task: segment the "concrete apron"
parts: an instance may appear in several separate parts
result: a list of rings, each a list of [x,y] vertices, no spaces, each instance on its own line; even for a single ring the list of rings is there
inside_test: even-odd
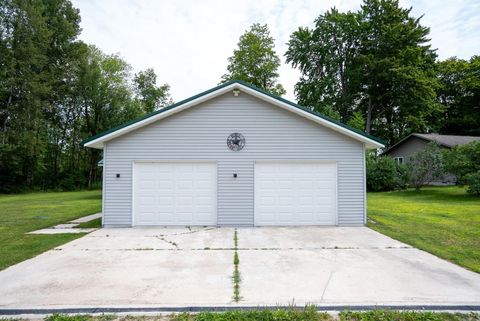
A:
[[[0,313],[14,312],[18,309],[83,309],[102,308],[106,312],[134,311],[139,308],[146,310],[191,310],[215,307],[227,309],[242,307],[304,305],[313,303],[321,309],[365,308],[378,306],[393,307],[429,307],[439,309],[478,309],[480,305],[480,275],[413,248],[366,228],[334,228],[301,227],[295,228],[238,228],[240,271],[240,302],[233,302],[233,228],[158,228],[102,229],[0,272]]]

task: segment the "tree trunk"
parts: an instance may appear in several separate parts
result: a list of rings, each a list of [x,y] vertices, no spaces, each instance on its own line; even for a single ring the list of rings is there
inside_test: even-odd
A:
[[[367,116],[366,127],[366,131],[369,135],[371,131],[372,113],[373,109],[371,97],[369,96],[368,103]]]

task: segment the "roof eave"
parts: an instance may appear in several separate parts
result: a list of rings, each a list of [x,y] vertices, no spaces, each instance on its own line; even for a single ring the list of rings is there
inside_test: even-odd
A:
[[[341,126],[332,121],[323,118],[315,113],[308,111],[296,104],[279,97],[274,96],[259,89],[251,87],[238,81],[230,82],[197,95],[166,108],[168,109],[158,113],[133,122],[126,126],[120,128],[116,130],[112,129],[110,133],[101,135],[97,138],[90,139],[84,142],[83,146],[98,149],[103,149],[104,143],[138,128],[149,124],[161,119],[165,118],[220,95],[237,88],[242,90],[258,98],[295,113],[359,141],[363,142],[366,148],[370,149],[383,148],[385,145],[377,141],[362,134],[357,133],[346,126]]]

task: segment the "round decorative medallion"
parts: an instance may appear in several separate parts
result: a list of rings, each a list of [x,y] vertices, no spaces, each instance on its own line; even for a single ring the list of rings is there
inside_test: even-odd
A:
[[[243,149],[245,145],[245,139],[243,135],[239,133],[233,133],[229,135],[227,139],[227,145],[230,150],[235,151],[239,151]]]

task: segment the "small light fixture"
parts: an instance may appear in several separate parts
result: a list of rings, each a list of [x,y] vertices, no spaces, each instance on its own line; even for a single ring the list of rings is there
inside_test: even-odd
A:
[[[238,89],[233,89],[233,91],[232,91],[234,96],[237,97],[239,96],[240,92],[240,90]]]
[[[234,173],[233,176],[233,178],[237,178],[237,173]]]
[[[116,175],[116,178],[120,178],[120,174],[118,172]]]

